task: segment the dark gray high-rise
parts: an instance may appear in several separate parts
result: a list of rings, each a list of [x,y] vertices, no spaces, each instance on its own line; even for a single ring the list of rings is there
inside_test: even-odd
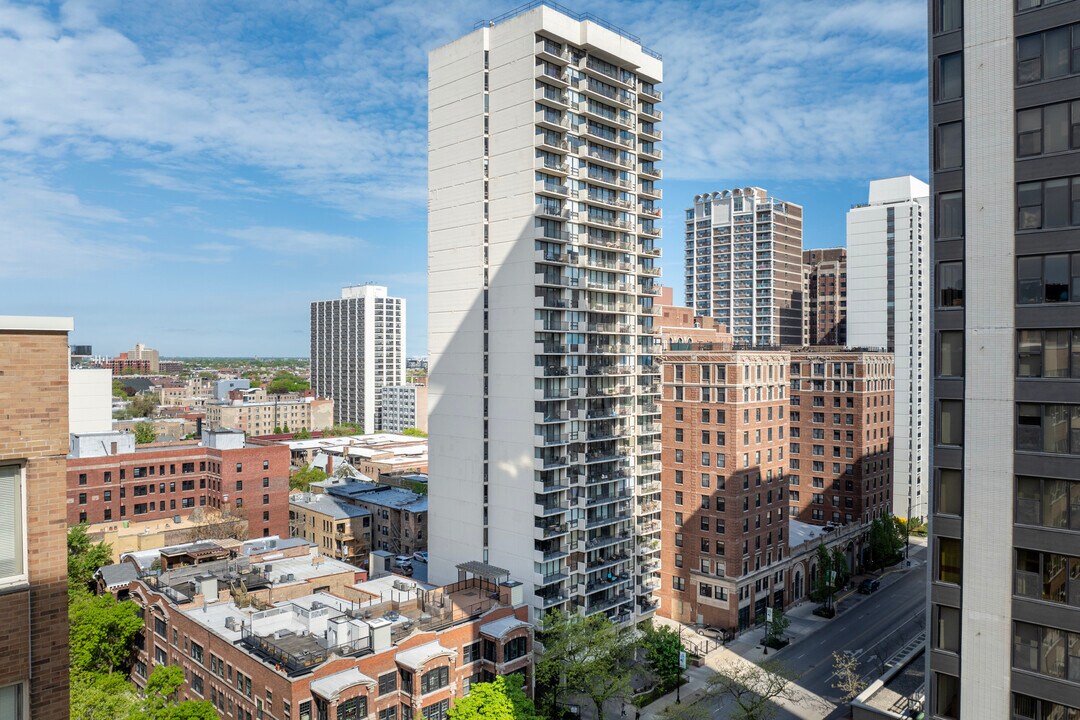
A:
[[[929,676],[926,717],[1001,720],[1080,717],[1080,456],[1080,0],[930,0],[931,144],[934,285],[933,486],[931,509]]]

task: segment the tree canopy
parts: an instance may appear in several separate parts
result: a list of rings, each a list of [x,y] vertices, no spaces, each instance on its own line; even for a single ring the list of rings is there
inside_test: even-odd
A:
[[[292,490],[305,491],[309,491],[311,482],[319,482],[327,479],[327,474],[321,469],[309,465],[294,473],[290,478],[290,487]]]
[[[337,423],[330,427],[322,431],[322,437],[332,437],[364,434],[362,425],[355,423],[346,423]]]
[[[158,406],[158,401],[156,395],[150,391],[132,396],[128,407],[115,413],[113,418],[123,420],[144,417],[152,417]]]
[[[868,563],[870,569],[879,569],[892,564],[900,560],[907,542],[906,529],[903,523],[889,513],[874,520],[871,524],[869,536],[870,553]]]
[[[678,633],[666,625],[657,628],[650,622],[644,626],[641,638],[641,644],[644,648],[646,662],[663,687],[674,688],[681,678],[682,671],[679,661],[679,654],[684,650]]]
[[[266,392],[269,394],[279,394],[301,392],[310,388],[310,383],[298,376],[288,371],[280,371],[275,374],[273,378],[266,386]]]
[[[401,433],[402,435],[428,438],[428,434],[418,428],[412,427],[403,429]]]
[[[136,444],[146,444],[153,443],[157,437],[156,429],[152,423],[144,421],[137,423],[134,428],[135,434]]]
[[[523,690],[524,680],[518,673],[508,676],[499,676],[493,682],[474,684],[471,688],[469,694],[454,703],[449,712],[449,720],[543,720],[536,710],[532,701]]]
[[[87,533],[87,523],[81,523],[69,529],[67,537],[69,593],[87,590],[95,572],[103,565],[112,564],[112,547],[105,543],[95,543]]]
[[[106,670],[110,673],[126,669],[130,662],[134,649],[133,642],[135,634],[143,627],[143,620],[139,617],[137,604],[130,601],[119,602],[111,595],[95,596],[86,594],[71,601],[69,607],[70,663],[73,671],[81,672]]]

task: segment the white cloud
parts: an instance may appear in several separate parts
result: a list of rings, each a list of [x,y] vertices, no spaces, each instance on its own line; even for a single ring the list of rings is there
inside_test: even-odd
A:
[[[255,226],[226,232],[228,236],[238,239],[255,248],[277,253],[292,254],[303,254],[313,252],[325,252],[337,250],[352,250],[367,245],[365,241],[355,237],[344,235],[309,231],[284,227]]]

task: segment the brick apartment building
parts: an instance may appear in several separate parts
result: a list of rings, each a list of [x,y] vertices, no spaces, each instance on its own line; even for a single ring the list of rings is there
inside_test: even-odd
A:
[[[804,315],[804,333],[803,344],[808,346],[827,345],[845,346],[847,339],[846,325],[847,321],[847,252],[845,248],[803,250],[803,261],[805,284],[803,309]]]
[[[7,720],[66,720],[69,713],[66,526],[63,507],[64,460],[68,445],[68,384],[69,380],[68,335],[72,328],[71,318],[13,317],[0,317],[0,435],[0,618],[0,655],[4,660],[0,669],[0,716]]]
[[[660,614],[684,622],[701,622],[720,627],[747,627],[766,606],[786,604],[784,561],[788,536],[788,501],[786,494],[789,353],[782,351],[734,350],[730,334],[707,318],[694,318],[690,309],[663,307],[661,323],[663,400],[661,565],[663,569]]]
[[[231,431],[205,431],[202,440],[136,446],[131,433],[96,433],[71,436],[71,452],[67,460],[66,523],[117,523],[153,520],[189,515],[198,508],[236,511],[247,520],[249,537],[289,534],[288,502],[290,463],[288,447],[278,445],[263,445],[246,442],[243,432]]]
[[[892,508],[893,358],[892,353],[825,348],[808,348],[791,352],[790,379],[790,437],[788,478],[791,516],[808,523],[867,523]]]
[[[320,588],[319,567],[302,554],[297,559],[287,542],[272,549],[273,569],[266,573],[262,563],[271,561],[263,551],[172,569],[156,577],[145,573],[127,586],[127,595],[143,608],[146,625],[137,642],[137,659],[130,678],[143,686],[154,662],[183,667],[186,680],[178,698],[209,700],[223,717],[270,720],[371,719],[388,720],[443,720],[452,702],[468,693],[471,684],[506,674],[523,673],[531,693],[533,637],[519,583],[508,581],[505,571],[474,562],[459,568],[464,580],[438,588],[391,575],[332,590]],[[293,570],[308,574],[305,584],[280,572]]]

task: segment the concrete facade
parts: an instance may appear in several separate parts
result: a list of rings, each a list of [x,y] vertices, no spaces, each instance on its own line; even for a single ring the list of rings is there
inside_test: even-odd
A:
[[[0,317],[0,490],[0,618],[0,652],[5,660],[0,670],[0,706],[12,720],[66,720],[69,713],[67,554],[64,503],[64,459],[68,449],[68,402],[69,384],[68,335],[72,328],[71,318]]]
[[[301,397],[290,399],[277,399],[271,396],[267,400],[251,402],[236,399],[225,403],[207,403],[205,407],[207,427],[239,430],[254,436],[272,434],[275,428],[289,428],[290,433],[305,429],[314,432],[328,429],[335,423],[335,400],[322,397]]]
[[[804,319],[803,346],[835,345],[844,347],[847,343],[847,257],[845,248],[805,250],[803,256],[805,282],[804,295]]]
[[[112,429],[112,374],[110,370],[102,368],[80,368],[69,370],[69,433],[80,433],[107,432]]]
[[[929,186],[912,176],[871,181],[868,204],[848,211],[847,226],[849,282],[848,343],[850,347],[888,350],[894,354],[896,373],[895,408],[895,461],[893,514],[899,517],[926,517],[928,508],[929,486],[930,345],[931,285],[929,258]]]
[[[367,433],[379,430],[382,424],[380,390],[386,385],[401,385],[405,383],[405,360],[406,300],[389,296],[386,287],[369,284],[342,288],[340,299],[311,302],[311,386],[320,397],[334,399],[334,422],[359,423]]]
[[[657,537],[659,453],[653,337],[654,298],[658,293],[659,179],[662,61],[633,35],[543,6],[499,18],[429,54],[429,273],[431,576],[439,582],[454,579],[456,563],[477,557],[506,568],[524,582],[526,599],[536,613],[554,607],[606,614],[623,622],[647,616],[657,607],[642,567]]]
[[[382,432],[401,432],[409,428],[415,428],[427,433],[428,421],[427,385],[408,384],[406,385],[386,386],[381,389],[382,405]]]

